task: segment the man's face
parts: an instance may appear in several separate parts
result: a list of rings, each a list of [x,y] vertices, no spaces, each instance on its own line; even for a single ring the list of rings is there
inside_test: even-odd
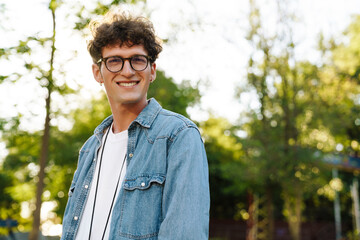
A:
[[[156,74],[156,67],[155,63],[151,64],[149,63],[147,67],[142,71],[136,71],[131,67],[130,62],[126,60],[121,71],[114,73],[109,71],[105,66],[105,62],[101,62],[100,68],[95,63],[93,66],[93,73],[96,81],[104,83],[104,84],[109,101],[112,108],[121,105],[128,105],[137,108],[142,108],[146,106],[147,92],[151,81],[155,80]],[[135,55],[147,55],[147,52],[142,45],[137,45],[129,47],[124,43],[121,47],[116,45],[104,47],[102,50],[102,58],[106,58],[114,56],[119,56],[123,58],[129,58]]]

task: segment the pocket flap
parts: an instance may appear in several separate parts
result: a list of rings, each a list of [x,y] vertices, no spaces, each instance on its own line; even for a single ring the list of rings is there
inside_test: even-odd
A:
[[[165,182],[165,176],[161,175],[150,175],[152,176],[146,175],[147,176],[142,175],[134,178],[129,178],[124,180],[123,187],[124,189],[129,190],[139,189],[141,190],[148,189],[153,183],[162,184]]]

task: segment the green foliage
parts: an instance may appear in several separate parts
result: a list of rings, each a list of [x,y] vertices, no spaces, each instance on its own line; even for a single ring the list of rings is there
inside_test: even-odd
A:
[[[200,98],[200,94],[198,88],[193,88],[189,81],[184,81],[178,85],[174,82],[172,78],[166,77],[164,72],[158,70],[156,79],[150,86],[148,93],[148,98],[152,97],[156,98],[159,103],[165,108],[183,115],[189,117],[186,111],[187,107],[193,106],[199,102]]]
[[[7,49],[3,48],[0,48],[0,57],[7,55]]]
[[[244,198],[244,191],[247,185],[247,184],[242,181],[241,176],[246,172],[245,167],[242,161],[243,153],[242,145],[238,140],[235,134],[236,130],[226,119],[210,117],[207,121],[201,123],[200,126],[201,129],[209,164],[211,203],[211,208],[210,213],[213,218],[234,218],[237,210],[237,206]]]
[[[39,145],[40,137],[39,133],[35,133],[31,134],[26,132],[21,131],[17,131],[15,135],[5,133],[6,140],[7,144],[7,149],[9,153],[5,159],[3,166],[5,170],[16,169],[25,167],[27,164],[36,162],[38,160],[39,150],[40,152]]]
[[[63,4],[63,1],[61,0],[50,0],[49,9],[53,11],[54,11]]]
[[[11,189],[14,185],[15,181],[14,182],[14,178],[11,173],[3,171],[0,166],[0,169],[0,202],[0,219],[7,219],[9,218],[18,220],[19,218],[20,209],[19,202],[13,197],[11,193]],[[5,229],[0,229],[0,235],[2,234],[6,234],[6,233]]]
[[[303,202],[313,194],[328,181],[328,176],[324,175],[327,170],[321,162],[322,154],[335,151],[339,139],[346,135],[347,124],[353,124],[348,121],[349,114],[355,103],[347,93],[351,92],[355,97],[359,92],[358,86],[339,77],[337,70],[330,65],[316,65],[306,61],[298,61],[294,55],[296,46],[291,37],[291,23],[292,19],[288,13],[283,13],[281,25],[286,31],[276,33],[272,36],[266,36],[261,21],[260,12],[253,3],[250,18],[250,27],[247,38],[253,47],[253,53],[248,62],[248,87],[239,91],[239,95],[250,91],[255,92],[260,108],[249,110],[248,117],[249,121],[242,126],[248,132],[248,137],[243,141],[244,161],[247,172],[240,177],[248,183],[248,187],[253,191],[264,195],[271,186],[281,187],[281,195],[284,204],[282,210],[289,224],[294,239],[298,239],[300,224],[302,218]],[[275,197],[270,197],[267,201],[271,201]]]
[[[20,213],[20,203],[24,201],[29,201],[34,197],[35,191],[35,187],[33,179],[36,175],[36,171],[34,168],[38,160],[40,141],[40,135],[38,132],[34,133],[30,133],[19,130],[20,118],[16,117],[17,118],[5,119],[2,120],[3,124],[0,124],[2,132],[2,138],[6,145],[8,153],[0,167],[3,176],[9,178],[4,183],[2,180],[0,186],[4,189],[1,191],[4,198],[0,198],[0,210],[10,216],[14,219],[21,220]]]
[[[352,155],[359,155],[360,148],[359,146],[360,140],[359,136],[360,130],[360,117],[359,119],[360,107],[359,95],[360,93],[360,56],[359,52],[360,42],[360,36],[359,32],[360,26],[360,15],[354,16],[353,21],[345,32],[345,37],[346,41],[327,49],[327,51],[331,51],[331,55],[327,58],[328,66],[324,68],[324,77],[326,77],[333,80],[334,84],[330,85],[332,92],[337,95],[333,100],[332,105],[329,104],[329,108],[332,107],[334,114],[334,122],[331,123],[332,131],[336,133],[336,137],[344,147],[343,152]],[[342,89],[345,93],[340,95],[338,89]],[[340,133],[339,129],[343,129]]]
[[[360,37],[359,33],[360,29],[360,15],[358,15],[353,17],[353,21],[345,32],[347,42],[337,45],[333,51],[333,59],[334,63],[337,67],[337,71],[345,77],[347,77],[359,83],[360,75],[360,57],[359,59],[360,51]]]
[[[13,211],[15,210],[12,205],[16,203],[15,199],[14,198],[10,193],[10,192],[9,188],[13,186],[14,184],[14,180],[13,176],[9,173],[2,170],[0,173],[0,193],[1,191],[0,200],[0,207],[2,210],[0,214],[0,219],[5,219],[16,214]]]
[[[23,61],[23,69],[17,69],[15,73],[11,73],[7,76],[1,76],[1,81],[12,79],[17,82],[28,81],[27,76],[37,76],[29,81],[37,81],[46,93],[44,99],[46,103],[45,110],[46,114],[44,131],[40,132],[32,133],[25,132],[21,130],[13,131],[5,131],[3,136],[6,141],[7,148],[9,152],[3,164],[3,168],[8,171],[14,173],[16,181],[13,187],[9,190],[11,195],[15,201],[22,202],[31,201],[34,197],[35,184],[37,184],[37,191],[36,200],[37,206],[34,212],[34,219],[33,230],[31,239],[36,238],[40,222],[40,208],[42,200],[41,195],[43,191],[43,182],[48,179],[43,179],[44,174],[37,174],[44,172],[48,159],[47,153],[48,151],[48,143],[50,134],[49,129],[51,114],[51,95],[55,92],[62,94],[71,92],[71,89],[67,86],[65,82],[57,81],[54,75],[55,55],[56,25],[55,10],[61,5],[62,1],[51,0],[49,5],[52,15],[53,30],[51,36],[46,38],[39,38],[36,36],[29,36],[24,40],[20,40],[17,45],[1,50],[1,57],[6,61],[10,61],[9,56]],[[28,61],[25,59],[33,59],[32,57],[34,52],[41,52],[45,55],[49,55],[48,62],[48,69],[44,64],[44,60],[32,60]],[[17,72],[26,72],[23,76]],[[61,71],[57,72],[61,75]]]
[[[356,155],[360,149],[360,104],[359,100],[360,54],[360,16],[356,17],[345,33],[346,41],[340,44],[334,40],[319,39],[319,50],[323,55],[323,62],[315,64],[307,61],[297,61],[293,54],[297,46],[291,41],[280,42],[289,38],[280,34],[268,37],[264,33],[259,9],[252,7],[247,38],[253,48],[253,53],[248,62],[247,87],[239,90],[238,95],[248,92],[255,92],[260,108],[248,110],[247,121],[239,126],[234,126],[225,119],[212,117],[200,124],[209,162],[211,198],[211,216],[217,218],[236,218],[240,209],[246,206],[245,200],[248,192],[262,195],[271,192],[278,213],[283,212],[286,219],[297,218],[295,209],[304,211],[307,220],[319,219],[323,220],[333,213],[328,209],[333,206],[325,194],[319,195],[317,190],[325,189],[331,176],[327,168],[321,161],[323,154],[335,152],[338,144],[344,145],[342,153]],[[101,92],[97,98],[79,103],[79,108],[64,116],[61,112],[51,115],[65,117],[73,122],[73,127],[67,131],[61,131],[55,126],[51,127],[51,132],[48,164],[46,168],[45,190],[50,192],[50,196],[45,198],[46,201],[56,201],[57,205],[55,213],[62,218],[67,200],[67,192],[77,165],[78,151],[102,120],[111,114],[105,93]],[[26,222],[20,215],[21,203],[33,201],[37,179],[38,163],[42,131],[34,132],[26,132],[19,128],[21,116],[10,119],[0,119],[0,129],[8,154],[0,166],[0,217],[4,219],[8,216]],[[177,84],[162,71],[157,71],[156,81],[150,85],[148,97],[155,97],[164,108],[180,113],[188,117],[187,108],[199,104],[200,96],[198,86],[192,86],[188,80]],[[49,43],[53,39],[31,36],[18,42],[14,47],[0,48],[0,58],[5,61],[15,56],[29,60],[35,51],[51,50]],[[40,86],[48,88],[62,95],[75,92],[61,81],[57,82],[50,70],[44,69],[42,64],[32,61],[23,61],[23,66],[27,73],[35,73]],[[96,7],[89,11],[84,5],[79,7],[78,18],[74,28],[83,31],[93,16],[102,15],[114,5],[124,2],[134,3],[139,1],[114,0],[106,3],[98,1]],[[0,75],[0,83],[11,80],[22,81],[24,76],[14,73],[8,76]],[[54,10],[61,6],[62,2],[51,0],[48,8]],[[344,210],[351,196],[344,194],[342,202]],[[236,133],[240,129],[247,132],[247,137],[239,138]]]

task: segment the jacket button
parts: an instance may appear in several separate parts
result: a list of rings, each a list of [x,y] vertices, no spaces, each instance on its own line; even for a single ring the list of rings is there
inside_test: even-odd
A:
[[[89,189],[87,188],[90,186],[86,185],[84,187],[85,189]]]
[[[144,181],[143,183],[142,181],[141,186],[144,187],[145,185]]]
[[[130,157],[132,158],[133,157],[133,153],[130,153],[129,156]]]
[[[74,220],[77,221],[78,219],[77,215],[76,217],[75,215]]]

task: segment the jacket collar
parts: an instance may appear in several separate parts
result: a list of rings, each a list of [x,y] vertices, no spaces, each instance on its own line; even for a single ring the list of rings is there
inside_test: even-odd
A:
[[[152,98],[148,100],[148,104],[140,113],[137,117],[130,125],[131,127],[135,122],[146,128],[150,128],[155,119],[161,110],[162,108],[160,104],[153,98]],[[102,135],[108,127],[112,124],[113,120],[113,116],[112,115],[108,117],[95,129],[94,134],[100,137],[99,139],[101,139]]]
[[[130,125],[130,126],[136,122],[142,126],[146,128],[150,128],[155,119],[161,110],[162,108],[158,102],[153,98],[152,97],[149,101],[148,99],[148,104],[141,112],[135,120]]]

